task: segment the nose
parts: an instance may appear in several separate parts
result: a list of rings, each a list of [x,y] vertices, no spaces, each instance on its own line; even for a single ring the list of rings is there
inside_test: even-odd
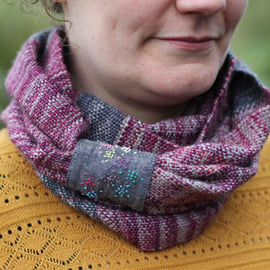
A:
[[[198,13],[202,14],[206,16],[212,15],[219,12],[223,11],[226,7],[226,1],[228,0],[176,0],[176,7],[179,12],[184,13]]]

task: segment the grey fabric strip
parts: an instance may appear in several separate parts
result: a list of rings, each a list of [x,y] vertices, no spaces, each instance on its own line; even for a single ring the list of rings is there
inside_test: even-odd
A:
[[[156,155],[151,153],[133,150],[123,147],[115,146],[97,141],[80,140],[77,145],[73,154],[69,169],[66,183],[67,187],[79,192],[94,201],[103,201],[112,202],[119,205],[125,206],[137,211],[142,211],[155,164]]]

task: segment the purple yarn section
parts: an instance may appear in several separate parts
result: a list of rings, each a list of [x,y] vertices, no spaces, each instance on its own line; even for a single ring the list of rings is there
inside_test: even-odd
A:
[[[199,236],[216,215],[224,203],[216,203],[203,208],[185,212],[175,215],[150,215],[115,209],[113,211],[112,210],[98,204],[96,212],[98,219],[107,226],[124,236],[128,240],[137,246],[142,250],[147,251],[161,250],[178,244],[187,242]]]
[[[189,211],[183,211],[176,214],[158,215],[150,215],[145,213],[132,211],[131,209],[118,207],[107,203],[99,203],[89,200],[85,197],[61,184],[41,174],[41,179],[49,189],[50,189],[65,202],[71,206],[83,212],[92,218],[101,222],[106,226],[122,235],[122,236],[142,250],[147,251],[161,250],[178,244],[187,242],[199,236],[207,226],[214,218],[223,206],[226,200],[226,198],[218,202],[195,208]]]
[[[70,77],[63,60],[62,47],[62,41],[56,30],[50,34],[47,47],[44,53],[42,62],[37,61],[38,55],[41,48],[41,42],[36,38],[31,38],[24,46],[18,56],[6,80],[6,87],[9,93],[14,99],[10,105],[3,114],[2,117],[8,124],[10,138],[34,166],[37,170],[53,179],[64,183],[72,154],[79,137],[87,131],[88,123],[80,109],[77,106],[75,101],[76,95],[72,87]]]
[[[270,94],[247,69],[241,62],[229,54],[213,87],[206,93],[190,100],[183,115],[175,119],[165,120],[155,124],[145,124],[129,116],[125,116],[109,105],[89,95],[80,100],[72,87],[71,79],[66,66],[60,29],[54,29],[30,38],[20,52],[6,80],[6,87],[13,100],[2,116],[8,126],[10,138],[32,164],[43,182],[66,203],[86,213],[122,235],[143,250],[159,250],[188,241],[198,236],[218,213],[233,190],[251,178],[256,172],[259,152],[267,138],[270,130]],[[142,203],[143,211],[134,211],[127,206],[118,204],[109,199],[96,197],[92,200],[66,186],[67,174],[74,175],[71,170],[76,170],[76,166],[70,166],[78,140],[90,138],[118,146],[124,150],[131,149],[154,154],[156,158],[148,189]],[[84,159],[78,152],[77,160]],[[96,119],[103,119],[102,123]]]

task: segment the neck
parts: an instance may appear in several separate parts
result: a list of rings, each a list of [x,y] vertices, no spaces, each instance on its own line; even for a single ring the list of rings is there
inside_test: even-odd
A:
[[[136,103],[131,100],[128,101],[130,102],[120,103],[119,101],[118,105],[116,101],[115,103],[106,102],[118,108],[121,112],[129,115],[136,119],[145,123],[153,124],[162,121],[162,120],[175,118],[181,115],[183,112],[185,108],[185,104],[179,104],[172,106],[151,106],[150,104],[144,103]]]
[[[93,87],[90,88],[84,87],[74,81],[74,89],[87,89],[80,92],[84,92],[89,93],[95,96],[114,107],[124,114],[129,115],[136,119],[145,123],[152,124],[162,121],[162,120],[175,118],[183,114],[183,112],[186,106],[186,103],[184,103],[173,105],[163,106],[159,105],[155,105],[145,102],[140,102],[128,97],[121,95],[113,95],[113,93],[109,93],[100,89]]]
[[[138,100],[112,90],[107,91],[100,87],[94,82],[83,84],[84,81],[73,77],[73,86],[77,91],[89,93],[97,97],[107,103],[116,108],[121,112],[125,114],[129,115],[136,119],[145,123],[153,124],[162,121],[162,120],[175,118],[183,114],[186,106],[186,102],[180,102],[176,104],[170,105],[161,105],[156,102],[149,102],[149,100],[154,101],[150,98],[145,98],[145,100]]]

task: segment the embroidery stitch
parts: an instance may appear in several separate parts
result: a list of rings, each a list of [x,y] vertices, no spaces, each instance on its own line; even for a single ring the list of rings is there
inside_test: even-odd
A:
[[[99,199],[99,194],[109,189],[115,199],[119,197],[124,198],[130,198],[131,196],[130,191],[135,189],[136,181],[142,181],[145,179],[140,176],[136,165],[131,165],[131,155],[137,155],[137,151],[133,151],[127,148],[122,149],[118,147],[102,143],[100,143],[97,153],[97,159],[107,167],[108,172],[105,177],[100,177],[97,181],[97,178],[93,176],[89,177],[85,171],[83,174],[83,182],[80,183],[84,190],[83,195],[87,196],[91,199]]]

